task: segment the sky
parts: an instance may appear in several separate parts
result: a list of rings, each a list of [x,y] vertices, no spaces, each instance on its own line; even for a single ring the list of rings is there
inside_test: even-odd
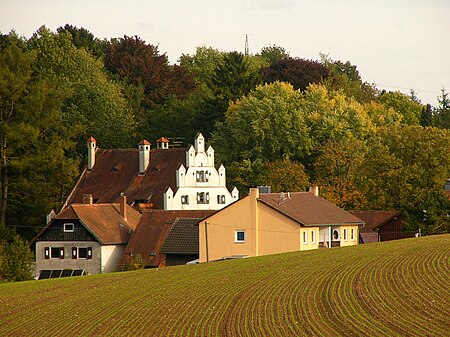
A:
[[[5,35],[12,30],[28,38],[42,25],[54,31],[66,23],[87,29],[100,39],[137,35],[147,43],[158,46],[161,53],[166,53],[171,63],[176,63],[181,54],[194,54],[197,46],[213,47],[223,51],[244,51],[246,35],[248,39],[250,53],[257,54],[263,46],[276,45],[285,48],[292,57],[319,60],[321,54],[326,54],[333,60],[349,61],[357,67],[364,81],[375,83],[377,88],[406,93],[413,89],[422,103],[436,106],[443,87],[450,92],[450,0],[258,0],[167,0],[161,1],[141,0],[0,0],[0,32]]]

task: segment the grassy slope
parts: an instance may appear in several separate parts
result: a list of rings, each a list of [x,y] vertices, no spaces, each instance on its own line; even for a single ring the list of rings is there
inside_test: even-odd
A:
[[[450,336],[450,235],[400,240],[393,242],[276,255],[233,261],[132,272],[27,282],[0,285],[0,336],[82,335],[127,336],[365,336]]]

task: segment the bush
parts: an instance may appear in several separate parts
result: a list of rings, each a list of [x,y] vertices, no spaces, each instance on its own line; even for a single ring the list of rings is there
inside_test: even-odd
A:
[[[0,282],[6,282],[23,281],[32,279],[32,271],[31,271],[33,260],[34,262],[33,256],[26,241],[22,240],[20,236],[11,230],[4,230],[0,235]]]

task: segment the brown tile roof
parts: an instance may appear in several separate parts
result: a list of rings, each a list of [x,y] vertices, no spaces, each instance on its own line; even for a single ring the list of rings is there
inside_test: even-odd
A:
[[[179,211],[149,210],[144,212],[140,221],[124,252],[124,254],[119,264],[123,266],[128,260],[131,255],[140,254],[144,261],[147,267],[158,267],[165,256],[160,254],[160,250],[166,239],[170,231],[175,220],[180,217],[187,218],[203,218],[208,216],[216,211]]]
[[[363,224],[364,222],[360,219],[330,202],[320,197],[315,197],[311,192],[292,192],[288,195],[286,192],[283,199],[280,199],[280,193],[274,193],[260,194],[259,201],[279,211],[305,226],[322,225],[353,224]]]
[[[102,244],[106,245],[111,244],[120,244],[128,242],[141,217],[140,213],[135,210],[131,207],[127,205],[127,219],[125,220],[120,214],[120,204],[72,204],[51,220],[61,219],[80,220],[94,237]],[[34,240],[50,226],[51,222],[45,226]]]
[[[174,222],[172,227],[162,247],[160,252],[166,254],[195,255],[199,255],[199,233],[198,222],[203,218],[177,218]]]
[[[75,203],[82,203],[82,194],[92,194],[95,202],[102,203],[107,203],[118,202],[120,197],[120,193],[123,192],[127,195],[128,204],[132,204],[136,200],[147,200],[156,208],[163,209],[163,193],[169,185],[176,192],[176,171],[182,163],[185,166],[186,150],[182,148],[173,148],[168,150],[155,149],[150,152],[150,163],[144,175],[139,175],[139,166],[138,149],[111,149],[107,150],[99,149],[96,152],[96,158],[94,167],[90,171],[86,170],[75,187],[66,203],[68,205]]]
[[[356,210],[354,211],[348,211],[352,214],[363,220],[367,224],[363,227],[359,229],[361,233],[368,233],[373,231],[382,226],[394,218],[398,217],[402,214],[397,211],[372,210],[367,210],[363,211]]]

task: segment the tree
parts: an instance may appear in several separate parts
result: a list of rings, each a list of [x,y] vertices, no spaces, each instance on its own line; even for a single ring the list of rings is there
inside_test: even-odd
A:
[[[271,192],[303,191],[309,187],[309,177],[305,170],[305,167],[300,163],[288,160],[287,158],[282,160],[278,160],[266,162],[260,172],[261,176],[260,180],[266,185],[271,186]]]
[[[261,50],[259,56],[266,60],[269,64],[271,64],[286,58],[289,58],[289,53],[285,48],[275,45],[267,45],[269,46],[264,46]]]
[[[422,107],[421,115],[420,120],[420,124],[424,127],[432,126],[433,120],[433,115],[432,108],[430,104],[426,104],[428,105]]]
[[[127,103],[118,84],[111,81],[101,61],[92,57],[85,49],[78,49],[73,45],[70,34],[66,32],[55,34],[42,26],[33,36],[28,43],[28,47],[36,52],[37,58],[34,67],[35,75],[39,78],[48,80],[55,86],[57,91],[66,95],[62,109],[62,116],[64,124],[78,135],[80,152],[85,150],[85,141],[91,134],[101,141],[102,146],[109,147],[128,146],[134,138],[135,128],[135,121],[133,112]]]
[[[330,140],[317,148],[313,165],[313,174],[316,184],[321,187],[321,196],[330,201],[343,208],[350,209],[356,209],[364,207],[366,199],[359,187],[360,173],[360,169],[361,163],[366,153],[366,150],[363,141],[354,138],[350,135],[338,140]]]
[[[128,83],[137,86],[143,85],[144,93],[142,104],[144,110],[152,108],[156,105],[164,103],[167,98],[172,95],[179,97],[184,97],[196,87],[195,81],[189,70],[181,66],[169,66],[167,55],[159,53],[158,47],[148,44],[137,36],[129,37],[125,35],[123,38],[113,40],[105,60],[105,65],[108,70],[115,74]],[[140,120],[144,117],[140,116]]]
[[[76,157],[71,158],[67,154],[74,150],[75,144],[74,140],[75,134],[64,125],[61,109],[68,93],[57,89],[54,84],[35,75],[36,51],[22,51],[15,42],[15,38],[11,37],[11,44],[0,53],[0,119],[1,159],[0,166],[2,187],[1,194],[1,216],[0,227],[7,225],[23,228],[39,226],[46,213],[60,205],[78,172],[78,161]],[[28,234],[32,236],[36,233],[31,229]]]
[[[403,116],[402,121],[404,124],[413,125],[419,125],[421,113],[422,113],[422,105],[414,100],[410,97],[397,91],[398,92],[382,92],[378,99],[380,103],[389,108],[392,108]]]
[[[32,279],[32,270],[33,256],[30,250],[27,242],[22,240],[19,235],[9,230],[0,230],[0,282],[8,282],[23,281]]]
[[[84,48],[98,58],[104,58],[108,49],[110,48],[110,43],[105,40],[100,40],[94,36],[91,32],[86,29],[82,27],[78,28],[72,25],[67,24],[63,27],[60,27],[57,29],[57,33],[69,33],[71,36],[73,45],[78,48]]]
[[[352,97],[361,103],[367,103],[376,100],[378,92],[374,84],[363,82],[356,66],[351,64],[349,61],[345,62],[332,60],[327,55],[321,54],[321,62],[329,71],[329,76],[323,83],[327,88],[328,90],[341,91],[346,96],[350,98]]]
[[[403,210],[409,217],[411,226],[422,222],[422,214],[416,210],[430,208],[430,202],[435,209],[434,213],[444,215],[448,210],[448,205],[442,204],[442,198],[436,198],[436,195],[441,195],[445,182],[450,175],[450,131],[430,127],[404,126],[386,126],[376,130],[367,145],[367,153],[359,169],[361,190],[367,200],[366,208],[379,209],[392,209]],[[431,219],[426,225],[429,229],[436,225]]]
[[[299,160],[308,154],[311,149],[311,141],[309,136],[304,114],[300,108],[300,94],[289,84],[276,82],[269,85],[259,86],[254,90],[231,105],[225,114],[225,121],[217,125],[217,130],[213,135],[212,141],[215,148],[220,149],[219,155],[225,162],[240,161],[247,159],[252,162],[258,159],[270,161],[281,159]]]
[[[436,108],[434,112],[434,125],[441,128],[450,129],[450,99],[448,93],[445,88],[441,88],[441,96],[438,97],[438,101],[439,105]]]
[[[301,100],[301,108],[305,115],[305,119],[309,129],[314,146],[319,146],[330,140],[339,140],[351,135],[358,139],[364,139],[373,127],[372,122],[365,109],[364,106],[352,99],[347,97],[341,92],[329,90],[323,85],[311,84],[302,95]]]
[[[295,89],[305,90],[309,84],[315,83],[319,83],[328,77],[329,72],[327,68],[318,62],[316,61],[297,58],[292,58],[288,57],[276,61],[270,64],[270,66],[262,69],[263,78],[264,82],[271,83],[276,81],[287,82],[293,85]]]

